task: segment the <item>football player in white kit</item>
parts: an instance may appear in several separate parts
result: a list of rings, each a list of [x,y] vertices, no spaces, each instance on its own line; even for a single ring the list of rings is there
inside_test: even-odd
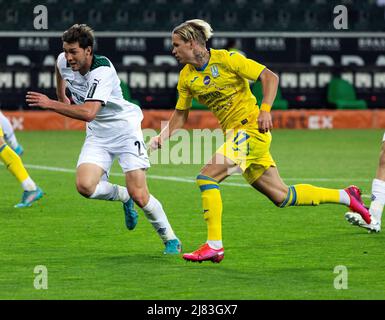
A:
[[[108,58],[94,54],[93,49],[94,41],[93,30],[85,24],[76,24],[63,33],[62,39],[64,52],[58,56],[56,67],[57,91],[58,101],[50,99],[41,93],[33,92],[28,92],[26,98],[27,104],[50,110],[71,118],[87,121],[86,138],[80,154],[77,166],[76,183],[78,192],[89,199],[115,200],[123,202],[127,227],[132,230],[137,224],[137,214],[134,209],[134,202],[143,210],[145,215],[165,244],[164,254],[177,254],[181,252],[181,243],[174,233],[160,202],[148,192],[145,171],[150,165],[141,129],[141,123],[143,116],[141,109],[136,105],[124,100],[120,86],[120,80],[113,65]],[[112,184],[107,180],[109,171],[115,158],[118,158],[119,163],[126,177],[126,188]],[[68,87],[75,105],[71,105],[66,93]]]
[[[346,220],[353,225],[355,225],[366,229],[370,232],[381,232],[381,223],[382,215],[385,204],[385,133],[383,137],[382,147],[380,152],[379,163],[377,169],[376,176],[372,182],[372,189],[371,202],[370,206],[369,211],[371,215],[371,221],[368,225],[360,216],[353,212],[347,212],[345,215]]]

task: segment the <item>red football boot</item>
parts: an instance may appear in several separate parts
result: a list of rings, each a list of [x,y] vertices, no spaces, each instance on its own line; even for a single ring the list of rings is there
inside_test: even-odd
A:
[[[369,224],[371,223],[371,216],[368,210],[365,206],[361,198],[361,193],[360,189],[356,186],[352,185],[343,190],[345,190],[346,191],[350,198],[350,204],[349,208],[354,212],[359,213],[366,223]]]
[[[215,263],[218,263],[223,260],[224,256],[224,248],[218,249],[220,250],[212,249],[206,242],[205,244],[195,251],[191,253],[189,253],[183,254],[183,258],[188,261],[197,262],[207,261],[211,261]]]

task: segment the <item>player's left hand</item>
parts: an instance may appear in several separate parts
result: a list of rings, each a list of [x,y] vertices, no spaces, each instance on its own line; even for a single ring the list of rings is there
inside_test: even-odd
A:
[[[159,135],[152,137],[150,140],[149,145],[148,143],[149,149],[149,150],[154,151],[161,148],[162,145],[160,135]]]
[[[270,112],[264,111],[260,111],[260,113],[258,117],[258,126],[259,132],[263,133],[267,133],[269,131],[273,128],[272,117]]]
[[[52,104],[52,100],[50,99],[45,95],[37,92],[33,92],[29,91],[28,93],[27,91],[26,100],[27,104],[32,107],[40,107],[44,109],[45,109],[49,108]]]

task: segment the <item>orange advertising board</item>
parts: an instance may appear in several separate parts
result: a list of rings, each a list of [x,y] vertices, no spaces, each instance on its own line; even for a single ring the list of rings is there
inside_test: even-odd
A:
[[[385,128],[385,110],[376,109],[374,110],[302,110],[272,111],[273,121],[274,128],[311,129],[355,129],[378,128]],[[85,122],[69,118],[50,111],[2,111],[11,121],[16,130],[85,130]],[[185,128],[190,129],[219,128],[218,121],[211,112],[200,110],[192,110]],[[168,121],[174,110],[143,110],[144,118],[142,124],[142,128],[160,129],[162,121]]]

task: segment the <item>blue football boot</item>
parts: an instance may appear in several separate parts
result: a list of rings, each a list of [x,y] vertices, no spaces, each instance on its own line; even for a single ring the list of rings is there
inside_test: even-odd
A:
[[[125,222],[126,226],[129,230],[133,230],[136,226],[138,221],[138,214],[134,207],[134,202],[131,197],[127,202],[123,203],[123,205],[125,216]]]
[[[37,189],[33,191],[24,191],[23,193],[21,202],[15,205],[14,207],[16,208],[20,208],[29,207],[36,201],[42,198],[43,196],[43,192],[38,186]]]
[[[165,246],[164,254],[180,254],[182,251],[182,244],[178,238],[166,241]]]

